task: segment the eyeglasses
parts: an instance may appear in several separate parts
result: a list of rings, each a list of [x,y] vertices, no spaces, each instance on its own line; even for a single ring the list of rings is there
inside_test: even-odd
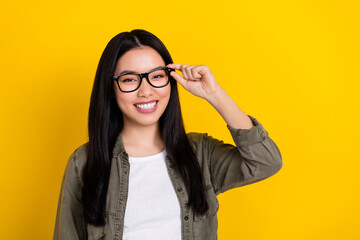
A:
[[[170,78],[170,72],[175,71],[174,69],[166,67],[160,67],[145,73],[126,73],[118,75],[113,76],[113,79],[116,81],[120,91],[128,93],[128,92],[132,92],[137,90],[140,86],[143,78],[145,77],[147,81],[152,87],[156,88],[160,88],[165,87],[169,82]]]

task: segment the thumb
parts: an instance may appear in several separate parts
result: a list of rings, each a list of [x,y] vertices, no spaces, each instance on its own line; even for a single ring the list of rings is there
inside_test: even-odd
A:
[[[186,80],[178,73],[174,71],[170,73],[171,76],[184,87],[186,83]]]

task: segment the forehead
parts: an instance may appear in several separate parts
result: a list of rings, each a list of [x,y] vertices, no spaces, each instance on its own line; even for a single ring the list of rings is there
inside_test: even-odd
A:
[[[143,72],[148,71],[156,67],[161,66],[166,66],[161,56],[157,51],[152,48],[147,46],[140,47],[134,48],[128,51],[119,58],[116,65],[115,72],[116,73],[126,70],[129,70],[139,72]]]

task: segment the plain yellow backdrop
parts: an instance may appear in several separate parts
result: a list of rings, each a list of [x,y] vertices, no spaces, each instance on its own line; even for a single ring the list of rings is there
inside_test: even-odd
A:
[[[176,64],[208,64],[218,81],[244,112],[259,120],[279,147],[283,158],[283,168],[274,176],[264,181],[232,190],[219,195],[219,239],[360,239],[359,136],[360,70],[359,1],[321,1],[317,0],[289,1],[213,1],[21,1],[2,1],[0,13],[1,36],[0,85],[0,129],[1,133],[0,170],[0,239],[52,239],[61,181],[68,158],[77,147],[87,141],[87,115],[91,90],[99,58],[108,41],[119,32],[140,28],[154,33],[166,44]],[[224,121],[208,103],[186,92],[180,87],[180,95],[186,131],[206,132],[226,142],[233,142]]]

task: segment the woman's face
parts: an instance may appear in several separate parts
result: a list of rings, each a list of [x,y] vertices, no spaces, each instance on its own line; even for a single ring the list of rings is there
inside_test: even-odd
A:
[[[155,88],[150,85],[145,78],[143,78],[140,87],[135,91],[126,93],[120,91],[115,80],[113,85],[117,103],[123,114],[124,126],[147,126],[157,124],[159,119],[165,110],[169,101],[171,88],[170,83],[164,87],[160,88]],[[165,63],[159,53],[148,45],[131,49],[121,56],[118,60],[115,68],[114,75],[120,74],[126,70],[141,73],[147,72],[159,67],[165,67]]]

